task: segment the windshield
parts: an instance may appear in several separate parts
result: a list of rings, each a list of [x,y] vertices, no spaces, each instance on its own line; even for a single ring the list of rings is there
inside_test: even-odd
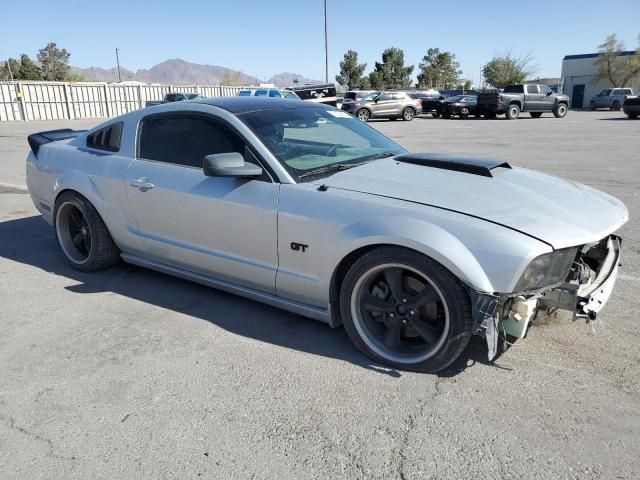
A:
[[[238,116],[248,126],[297,181],[309,181],[336,171],[379,158],[405,153],[404,149],[371,127],[345,112],[332,108],[288,108],[277,110],[250,112]]]

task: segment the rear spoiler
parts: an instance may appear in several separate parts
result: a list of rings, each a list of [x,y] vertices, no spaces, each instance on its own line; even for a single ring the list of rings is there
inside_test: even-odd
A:
[[[34,155],[38,155],[39,148],[44,144],[57,141],[74,138],[87,131],[88,130],[59,129],[58,130],[54,130],[35,133],[28,136],[28,142]]]

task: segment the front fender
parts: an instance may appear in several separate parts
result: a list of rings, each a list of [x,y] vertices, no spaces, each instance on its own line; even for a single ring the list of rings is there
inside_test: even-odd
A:
[[[360,222],[350,225],[340,232],[340,240],[338,244],[348,246],[347,251],[340,252],[340,257],[344,258],[350,253],[364,247],[375,245],[394,245],[408,248],[419,252],[437,261],[464,283],[480,291],[490,292],[494,290],[492,283],[474,255],[461,241],[443,228],[434,224],[414,219],[409,220],[396,217],[382,221]]]

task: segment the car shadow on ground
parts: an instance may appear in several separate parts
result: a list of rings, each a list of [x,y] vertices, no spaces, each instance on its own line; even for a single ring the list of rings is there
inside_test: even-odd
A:
[[[78,294],[109,292],[204,320],[235,334],[283,347],[349,362],[364,368],[397,378],[401,376],[403,372],[378,365],[355,349],[343,328],[333,329],[322,323],[250,300],[157,272],[124,263],[102,271],[91,273],[80,272],[70,267],[64,259],[54,238],[52,230],[38,215],[0,222],[0,257],[31,266],[72,280],[79,283],[64,288]],[[456,375],[476,362],[487,363],[486,346],[475,336],[459,359],[438,375],[448,377]]]
[[[597,120],[604,121],[633,121],[638,119],[631,119],[625,116],[620,116],[622,117],[604,118],[600,118]]]

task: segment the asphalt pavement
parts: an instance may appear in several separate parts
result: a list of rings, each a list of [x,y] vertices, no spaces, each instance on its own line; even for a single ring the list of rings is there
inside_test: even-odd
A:
[[[0,123],[0,479],[181,479],[192,478],[283,479],[636,479],[640,477],[640,300],[640,121],[629,121],[619,112],[570,112],[564,119],[524,117],[518,120],[448,120],[419,117],[411,122],[375,121],[370,124],[412,151],[450,152],[490,156],[592,185],[621,199],[630,210],[630,220],[620,233],[624,239],[622,266],[614,294],[596,322],[575,321],[563,314],[539,318],[522,343],[512,347],[493,364],[486,362],[486,346],[474,340],[453,367],[437,376],[384,369],[353,349],[345,332],[280,310],[171,277],[125,264],[90,275],[70,269],[57,248],[51,228],[40,219],[23,189],[27,133],[56,128],[86,128],[100,121]]]

